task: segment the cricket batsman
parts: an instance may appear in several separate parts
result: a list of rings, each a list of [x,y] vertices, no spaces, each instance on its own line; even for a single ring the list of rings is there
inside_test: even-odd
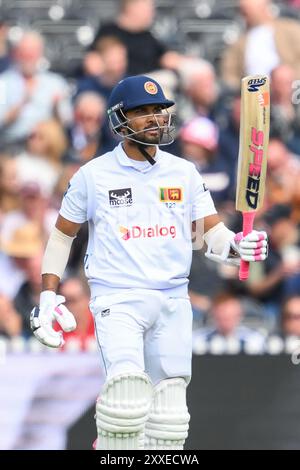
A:
[[[175,134],[174,114],[168,110],[175,104],[166,98],[160,84],[146,76],[132,76],[120,81],[112,91],[108,105],[108,115],[113,132],[123,138],[115,149],[83,165],[72,178],[62,203],[55,227],[50,236],[44,255],[42,269],[42,289],[39,305],[31,311],[31,327],[37,339],[49,347],[60,347],[63,343],[62,333],[54,331],[52,324],[55,319],[65,332],[77,328],[73,314],[63,305],[65,299],[56,293],[67,263],[72,243],[82,223],[89,221],[89,239],[84,265],[91,292],[90,308],[94,316],[96,335],[106,380],[96,405],[97,450],[158,449],[182,449],[188,434],[190,416],[186,405],[186,389],[191,377],[192,339],[192,312],[188,294],[188,278],[192,256],[191,225],[195,222],[197,239],[206,241],[208,257],[218,262],[239,264],[241,259],[248,261],[264,261],[267,255],[267,236],[265,232],[252,231],[245,237],[229,230],[219,218],[210,194],[194,165],[188,161],[163,151],[158,147],[172,143]]]

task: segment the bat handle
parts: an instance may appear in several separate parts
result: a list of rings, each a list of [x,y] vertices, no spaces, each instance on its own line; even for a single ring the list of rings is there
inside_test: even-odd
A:
[[[251,232],[253,228],[254,221],[255,215],[255,211],[251,211],[249,212],[243,212],[243,236],[245,236]],[[240,265],[239,274],[239,278],[242,282],[243,281],[248,279],[249,271],[249,262],[247,261],[241,260]]]

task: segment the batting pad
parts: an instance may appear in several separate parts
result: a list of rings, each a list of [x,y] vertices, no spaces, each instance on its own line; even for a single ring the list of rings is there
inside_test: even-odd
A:
[[[182,450],[188,434],[190,416],[186,404],[186,381],[182,378],[165,379],[155,386],[153,399],[148,420],[146,424],[145,435],[145,449],[160,450]]]
[[[105,384],[102,393],[96,404],[96,419],[98,435],[97,444],[97,450],[129,450],[144,449],[144,436],[145,424],[150,409],[153,392],[153,387],[147,375],[143,373],[119,374],[111,379]]]

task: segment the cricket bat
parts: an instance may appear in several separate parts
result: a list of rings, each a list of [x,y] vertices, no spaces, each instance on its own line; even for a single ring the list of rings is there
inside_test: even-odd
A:
[[[262,75],[244,77],[241,82],[241,107],[240,130],[236,198],[236,210],[241,211],[243,216],[243,235],[245,236],[252,231],[256,211],[262,206],[264,194],[267,163],[267,152],[269,140],[270,114],[270,92],[269,77]],[[239,272],[239,280],[245,280],[248,278],[249,270],[249,262],[241,260]]]

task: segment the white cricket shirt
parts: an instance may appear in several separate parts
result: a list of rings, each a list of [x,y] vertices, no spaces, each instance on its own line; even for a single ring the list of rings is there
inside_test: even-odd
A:
[[[204,186],[202,178],[192,163],[157,149],[155,157],[156,163],[153,167],[147,162],[138,162],[128,158],[120,143],[114,150],[94,159],[81,167],[71,180],[59,213],[65,218],[76,223],[89,222],[89,238],[85,262],[85,271],[91,290],[91,296],[105,295],[125,289],[139,288],[163,290],[171,296],[186,296],[192,253],[191,222],[216,213],[210,193]]]

